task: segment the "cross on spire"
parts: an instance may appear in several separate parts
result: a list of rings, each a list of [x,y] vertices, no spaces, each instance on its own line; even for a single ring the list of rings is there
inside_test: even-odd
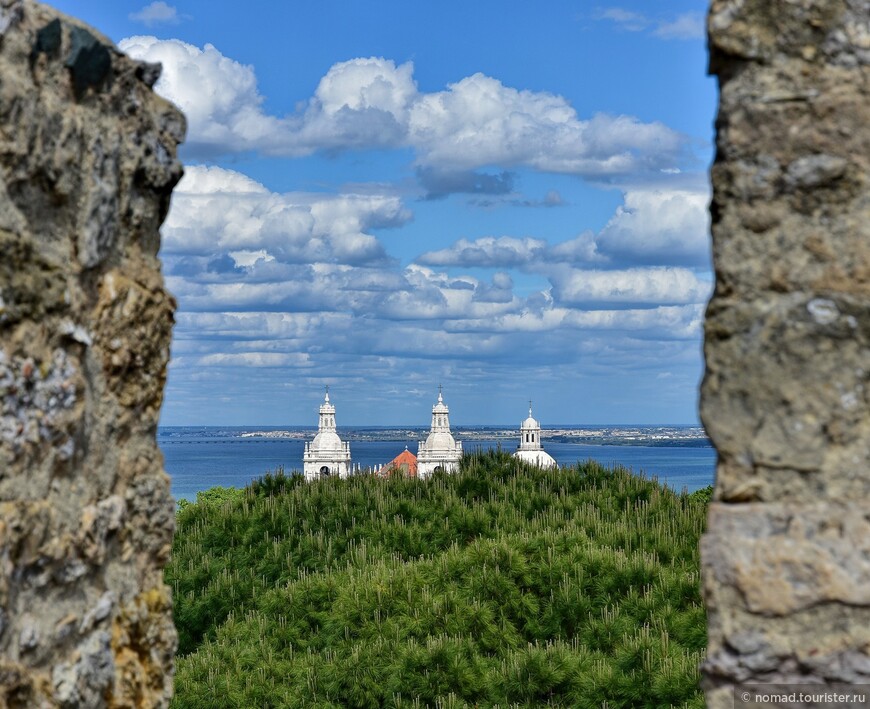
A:
[[[532,400],[529,400],[529,415],[531,418],[532,414]]]

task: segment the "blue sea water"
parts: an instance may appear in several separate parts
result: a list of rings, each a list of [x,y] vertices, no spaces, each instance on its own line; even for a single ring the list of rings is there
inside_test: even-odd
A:
[[[158,432],[158,443],[164,455],[166,469],[171,478],[172,492],[177,499],[194,500],[197,492],[214,486],[243,487],[253,479],[283,467],[286,472],[301,470],[304,442],[311,439],[314,432],[304,428],[281,428],[300,438],[276,438],[249,434],[269,429],[200,427],[161,427]],[[712,484],[715,465],[715,450],[704,441],[672,442],[668,445],[607,445],[543,439],[544,448],[563,466],[591,459],[607,465],[622,464],[643,475],[656,478],[675,489],[693,491]],[[416,454],[418,440],[425,437],[424,430],[386,431],[387,440],[379,439],[377,429],[365,429],[364,435],[351,439],[352,460],[364,467],[387,463],[407,447]],[[485,429],[477,428],[473,439],[462,441],[465,451],[500,447],[509,451],[515,450],[517,441],[514,437],[487,436]]]

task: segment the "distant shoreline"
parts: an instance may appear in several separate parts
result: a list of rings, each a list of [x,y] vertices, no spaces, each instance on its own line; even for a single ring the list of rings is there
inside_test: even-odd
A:
[[[702,426],[693,425],[660,425],[654,426],[558,426],[542,428],[542,439],[551,442],[609,446],[704,447],[713,447]],[[158,428],[158,435],[163,438],[212,437],[258,440],[309,440],[318,430],[311,426],[257,427],[233,426],[166,426]],[[349,441],[404,441],[424,438],[429,427],[348,427],[340,427],[342,438]],[[465,427],[457,426],[453,430],[456,439],[470,442],[503,440],[507,443],[513,442],[519,434],[519,429],[500,426],[483,426]]]

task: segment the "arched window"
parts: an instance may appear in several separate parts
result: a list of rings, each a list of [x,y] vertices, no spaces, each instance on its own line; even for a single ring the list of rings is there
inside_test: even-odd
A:
[[[328,477],[330,474],[330,470],[328,466],[322,466],[319,471],[322,478],[323,477]]]

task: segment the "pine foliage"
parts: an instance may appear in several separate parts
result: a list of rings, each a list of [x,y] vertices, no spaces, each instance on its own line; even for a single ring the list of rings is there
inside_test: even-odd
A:
[[[698,671],[706,642],[705,615],[699,592],[697,547],[707,511],[704,496],[679,494],[618,467],[609,470],[592,461],[569,468],[542,471],[495,450],[464,456],[460,473],[423,479],[360,477],[303,483],[298,476],[268,475],[238,495],[186,505],[178,514],[178,531],[166,578],[173,588],[180,643],[174,707],[541,707],[703,707]]]

